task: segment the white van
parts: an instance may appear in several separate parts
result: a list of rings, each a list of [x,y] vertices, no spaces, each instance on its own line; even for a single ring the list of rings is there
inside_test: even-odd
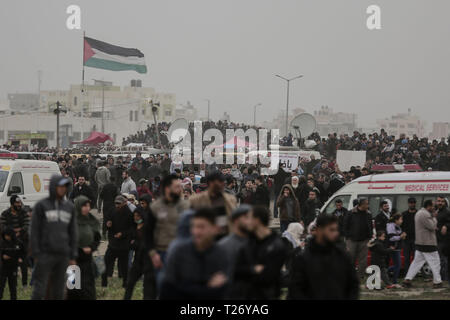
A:
[[[57,163],[49,161],[31,160],[6,160],[0,159],[0,214],[4,210],[11,206],[10,205],[9,199],[11,195],[16,194],[20,195],[25,205],[34,206],[35,203],[49,195],[49,189],[50,177],[56,174],[60,175],[60,171]]]
[[[420,209],[426,199],[435,199],[439,195],[443,195],[450,199],[450,172],[428,172],[414,172],[392,173],[370,175],[364,176],[354,180],[343,187],[329,198],[320,211],[330,213],[335,210],[335,200],[341,199],[345,207],[349,209],[353,208],[353,200],[366,197],[369,201],[369,208],[374,218],[379,212],[380,202],[386,199],[390,200],[393,208],[397,209],[398,214],[408,209],[408,198],[415,197],[417,204],[417,209]]]

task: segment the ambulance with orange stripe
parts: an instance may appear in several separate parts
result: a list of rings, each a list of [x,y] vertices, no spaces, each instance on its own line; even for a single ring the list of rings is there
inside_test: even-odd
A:
[[[335,200],[341,199],[345,207],[349,210],[353,208],[353,200],[366,197],[369,201],[369,208],[374,218],[379,212],[380,202],[384,200],[389,200],[396,211],[400,213],[408,209],[408,198],[415,197],[417,204],[417,209],[421,208],[424,201],[428,199],[435,200],[438,195],[442,195],[446,198],[450,199],[450,172],[427,171],[423,172],[407,172],[376,174],[363,176],[350,182],[329,198],[320,211],[330,213],[335,210]]]
[[[11,195],[16,194],[20,196],[25,205],[33,207],[35,203],[48,196],[49,192],[48,190],[51,175],[57,174],[60,175],[60,171],[57,163],[49,161],[33,160],[23,160],[17,159],[17,155],[10,153],[0,153],[0,213],[11,206],[9,199]]]

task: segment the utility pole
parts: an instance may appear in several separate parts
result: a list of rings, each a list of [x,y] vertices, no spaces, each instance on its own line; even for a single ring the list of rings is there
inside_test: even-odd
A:
[[[105,98],[105,85],[109,83],[110,82],[105,82],[107,81],[93,79],[95,82],[95,84],[100,83],[102,87],[102,102],[101,121],[101,132],[104,133],[105,133],[105,121],[104,116]]]
[[[255,105],[254,108],[254,113],[253,122],[253,126],[256,126],[256,111],[257,107],[261,106],[263,104],[259,103]]]
[[[286,131],[286,137],[288,134],[289,129],[288,125],[289,109],[289,98],[290,82],[293,80],[303,77],[303,75],[301,75],[288,79],[279,75],[274,75],[286,81],[287,83],[287,90],[286,109],[286,118],[285,123]]]
[[[209,123],[210,120],[210,99],[205,99],[207,102],[208,103],[207,108],[207,119]]]
[[[62,112],[66,112],[66,111],[61,109],[62,104],[58,101],[56,103],[56,109],[54,110],[54,114],[55,112],[57,118],[56,125],[56,144],[57,152],[59,152],[60,144],[60,136],[59,138],[60,132],[59,133],[60,123],[60,113]]]
[[[154,120],[155,128],[155,129],[157,133],[157,139],[159,147],[162,148],[160,136],[160,134],[156,117],[156,113],[158,112],[158,108],[160,107],[160,103],[159,102],[153,103],[153,99],[149,101],[152,111]]]

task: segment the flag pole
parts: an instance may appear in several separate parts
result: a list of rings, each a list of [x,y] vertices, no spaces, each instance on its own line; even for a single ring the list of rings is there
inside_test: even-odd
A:
[[[85,31],[83,31],[83,50],[82,69],[82,78],[81,97],[81,137],[80,141],[83,141],[84,139],[84,131],[83,127],[84,113],[83,109],[84,107],[84,101],[85,87],[84,83],[85,73],[84,59],[85,43]]]

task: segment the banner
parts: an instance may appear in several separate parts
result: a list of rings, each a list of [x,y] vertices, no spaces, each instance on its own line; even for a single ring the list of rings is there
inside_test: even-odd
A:
[[[336,161],[338,166],[341,171],[349,171],[352,166],[359,166],[363,167],[365,165],[366,159],[366,151],[356,151],[342,150],[338,150],[337,152]]]

